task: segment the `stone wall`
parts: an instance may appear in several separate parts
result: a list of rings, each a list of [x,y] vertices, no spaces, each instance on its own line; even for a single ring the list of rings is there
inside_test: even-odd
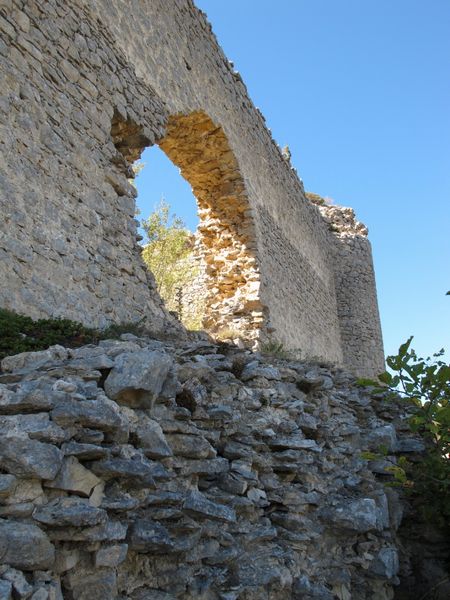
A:
[[[371,398],[370,391],[356,387],[353,376],[339,369],[266,357],[228,345],[194,342],[165,343],[124,334],[121,339],[75,349],[58,348],[3,359],[0,376],[0,597],[52,600],[392,600],[401,572],[421,595],[430,591],[430,578],[419,588],[417,540],[412,553],[398,537],[403,511],[408,505],[384,482],[391,478],[386,468],[396,460],[396,454],[420,450],[421,442],[411,436],[396,405]],[[426,554],[427,573],[442,576],[443,557],[448,556],[448,542]],[[386,459],[369,462],[362,458],[362,450],[375,450],[386,447]],[[445,585],[434,598],[447,598]]]
[[[382,365],[384,360],[381,326],[379,321],[375,279],[370,242],[367,237],[368,229],[356,219],[353,209],[330,204],[316,194],[307,193],[307,197],[318,207],[334,237],[335,282],[343,361],[347,365],[359,365],[359,371],[368,374],[372,373],[374,365]]]
[[[145,271],[136,242],[134,189],[129,183],[130,165],[146,146],[157,142],[190,181],[198,200],[201,219],[200,229],[207,254],[207,324],[212,331],[227,325],[241,330],[251,341],[275,339],[310,356],[318,356],[363,374],[372,374],[384,368],[370,250],[358,236],[346,236],[344,252],[317,206],[307,200],[301,182],[273,140],[260,112],[250,101],[244,83],[223,54],[204,15],[188,0],[105,0],[64,2],[60,0],[5,0],[0,7],[0,54],[2,62],[0,165],[3,218],[0,237],[0,305],[37,317],[62,315],[101,327],[112,321],[135,321],[144,318],[155,331],[177,328],[155,293],[152,277]]]
[[[2,78],[0,122],[2,151],[0,157],[2,220],[0,238],[1,306],[23,312],[33,317],[63,316],[101,327],[110,322],[136,320],[145,316],[152,327],[162,329],[168,327],[168,318],[154,290],[154,282],[143,266],[136,240],[134,189],[128,182],[129,175],[119,138],[120,121],[125,124],[123,128],[141,148],[153,142],[164,130],[166,111],[152,89],[136,78],[133,70],[114,46],[105,29],[80,6],[47,2],[3,2],[0,9]],[[137,127],[132,124],[146,121],[147,127]]]

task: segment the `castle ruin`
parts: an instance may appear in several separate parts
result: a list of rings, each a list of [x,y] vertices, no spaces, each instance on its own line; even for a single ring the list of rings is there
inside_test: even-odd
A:
[[[204,14],[189,0],[122,1],[5,0],[0,7],[2,80],[0,122],[0,181],[3,218],[0,227],[0,306],[38,318],[62,316],[98,327],[145,318],[153,331],[181,328],[167,312],[140,257],[135,218],[135,189],[129,182],[132,164],[146,147],[157,143],[190,183],[197,198],[201,222],[199,227],[206,263],[206,324],[212,331],[228,325],[255,343],[275,339],[287,348],[325,359],[362,375],[372,375],[383,370],[383,350],[370,245],[365,228],[358,223],[349,209],[319,206],[306,197],[301,181],[274,141],[261,113],[252,103],[241,78],[224,55]]]

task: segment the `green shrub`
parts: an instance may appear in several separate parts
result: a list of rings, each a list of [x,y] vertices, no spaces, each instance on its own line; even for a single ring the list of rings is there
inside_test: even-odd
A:
[[[0,360],[6,356],[28,351],[35,351],[45,349],[52,345],[59,344],[66,346],[77,346],[98,341],[100,332],[85,327],[81,324],[67,319],[42,319],[35,321],[29,317],[4,309],[0,309]]]
[[[387,357],[387,365],[393,371],[380,374],[378,382],[370,380],[360,380],[360,384],[375,386],[377,392],[384,391],[386,399],[401,398],[407,410],[410,429],[424,439],[426,450],[424,457],[419,462],[413,462],[401,456],[397,465],[392,467],[392,472],[398,485],[402,486],[416,499],[425,518],[444,527],[448,527],[450,523],[450,366],[441,360],[444,350],[435,353],[432,357],[420,358],[411,347],[412,337],[399,347],[398,354]]]
[[[137,322],[114,323],[110,325],[104,330],[97,331],[98,339],[115,339],[120,338],[121,335],[127,333],[132,334],[138,337],[145,335],[147,332],[144,324],[146,319],[145,317]]]
[[[276,358],[283,359],[295,359],[294,352],[285,348],[283,343],[275,340],[271,339],[262,344],[260,350],[262,354]]]

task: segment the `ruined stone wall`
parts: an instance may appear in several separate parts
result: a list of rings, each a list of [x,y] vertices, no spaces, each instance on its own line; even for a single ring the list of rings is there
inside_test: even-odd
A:
[[[142,264],[136,240],[134,189],[129,183],[125,160],[113,143],[113,125],[128,119],[147,123],[136,142],[148,145],[164,132],[165,112],[162,103],[145,83],[137,80],[133,70],[112,43],[105,29],[88,16],[83,7],[60,2],[5,2],[0,9],[1,36],[0,47],[2,74],[0,124],[0,169],[2,216],[0,239],[0,306],[25,312],[33,317],[63,316],[101,327],[112,321],[130,321],[146,316],[155,330],[167,327],[168,319],[154,290],[153,282]]]
[[[260,112],[253,106],[241,79],[224,56],[203,14],[188,0],[98,0],[94,2],[51,0],[8,0],[0,6],[0,55],[2,60],[1,163],[3,224],[0,242],[1,305],[36,316],[63,315],[100,327],[112,321],[148,320],[153,329],[167,329],[171,321],[157,297],[138,253],[134,215],[134,189],[129,185],[130,165],[145,147],[157,142],[190,181],[199,202],[203,240],[208,251],[208,325],[214,330],[228,324],[247,333],[251,340],[274,338],[285,345],[365,373],[380,369],[381,339],[377,338],[376,357],[358,325],[362,314],[378,323],[373,284],[371,258],[363,244],[355,243],[345,259],[337,260],[336,239],[317,208],[306,199],[301,183],[273,141]],[[335,283],[346,282],[359,292],[348,312]],[[358,262],[358,277],[349,277],[353,262]],[[343,279],[338,273],[343,264],[347,274]]]
[[[55,600],[392,600],[402,574],[421,598],[435,582],[418,585],[418,552],[405,549],[398,532],[405,504],[394,488],[384,486],[397,453],[414,452],[424,445],[409,432],[394,403],[383,402],[355,384],[352,376],[336,368],[265,357],[232,346],[198,342],[164,343],[127,334],[120,340],[104,340],[98,344],[70,350],[57,346],[46,351],[20,354],[1,361],[0,379],[0,597]],[[429,574],[441,578],[448,544],[426,556]],[[362,458],[362,450],[375,450],[386,448],[386,458],[369,462]],[[434,597],[445,600],[448,587]]]
[[[368,238],[368,229],[356,219],[353,209],[328,203],[318,195],[307,193],[307,197],[318,207],[334,237],[335,282],[343,361],[347,365],[359,365],[359,374],[370,376],[375,372],[379,374],[383,369],[384,359],[381,326],[378,316],[378,306],[371,248]]]

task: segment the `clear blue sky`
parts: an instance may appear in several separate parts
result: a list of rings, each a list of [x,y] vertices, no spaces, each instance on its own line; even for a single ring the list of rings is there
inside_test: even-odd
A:
[[[276,141],[282,146],[289,144],[293,163],[308,190],[332,198],[336,203],[353,207],[359,219],[368,225],[373,248],[386,353],[393,353],[410,334],[415,336],[415,349],[422,354],[429,354],[443,346],[450,350],[450,297],[445,296],[450,284],[450,0],[277,0],[197,0],[197,5],[205,11],[226,54],[243,77],[254,104],[261,109]],[[145,152],[146,168],[138,179],[139,201],[144,217],[163,194],[191,228],[195,227],[195,203],[186,184],[158,149]]]

